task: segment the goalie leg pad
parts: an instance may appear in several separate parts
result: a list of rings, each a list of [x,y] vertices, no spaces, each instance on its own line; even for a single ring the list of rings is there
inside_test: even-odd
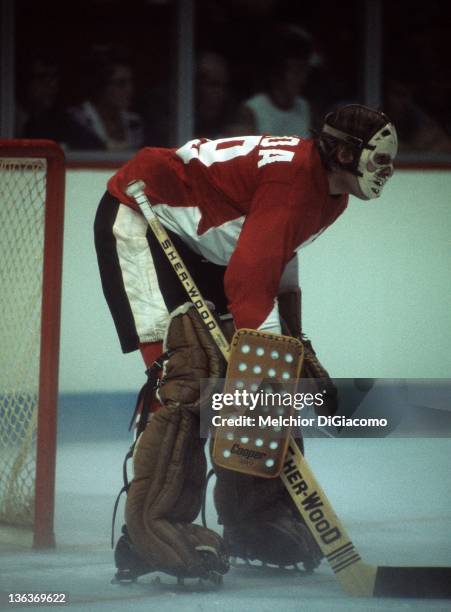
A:
[[[199,413],[201,401],[198,382],[200,378],[219,377],[222,365],[221,361],[202,322],[194,309],[190,308],[178,313],[171,319],[166,340],[166,349],[171,351],[160,393],[162,408],[154,414],[136,445],[134,459],[134,477],[128,492],[125,515],[128,533],[138,554],[153,568],[180,577],[208,577],[210,571],[224,573],[229,569],[222,538],[211,530],[192,524],[200,510],[206,475],[206,460],[204,452],[204,443],[199,434]]]
[[[216,482],[214,492],[214,500],[219,520],[224,526],[224,538],[228,553],[232,556],[250,560],[258,560],[266,563],[285,566],[302,563],[307,571],[313,570],[320,562],[322,554],[314,539],[294,505],[281,479],[273,479],[261,478],[226,469],[214,464]],[[302,451],[302,438],[295,440]]]

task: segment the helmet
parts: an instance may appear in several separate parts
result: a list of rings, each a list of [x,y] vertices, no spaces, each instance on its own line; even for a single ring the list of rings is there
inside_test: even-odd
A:
[[[342,107],[326,116],[319,139],[320,150],[329,168],[333,165],[338,166],[357,176],[360,188],[366,198],[371,199],[379,197],[386,182],[393,172],[393,161],[397,153],[398,145],[396,129],[385,114],[362,105],[353,104]],[[351,161],[345,163],[338,160],[336,153],[339,143],[345,143],[353,154]]]

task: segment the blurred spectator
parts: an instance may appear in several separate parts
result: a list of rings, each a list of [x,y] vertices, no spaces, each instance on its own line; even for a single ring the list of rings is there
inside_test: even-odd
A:
[[[417,152],[424,153],[451,153],[451,139],[443,128],[423,109],[416,103],[409,83],[400,78],[388,78],[385,85],[385,92],[384,109],[396,126],[399,140],[399,149],[401,153]]]
[[[199,56],[196,66],[195,93],[195,122],[194,133],[195,137],[217,138],[229,135],[230,126],[236,107],[230,90],[229,77],[229,69],[227,61],[219,54],[212,51],[203,51]]]
[[[59,66],[57,61],[44,53],[38,53],[33,59],[25,61],[18,80],[18,104],[16,108],[16,121],[15,136],[23,138],[45,138],[60,140],[61,134],[65,124],[65,115],[60,101],[61,79]]]
[[[269,133],[281,135],[289,135],[293,134],[308,137],[311,126],[311,111],[309,102],[303,95],[311,66],[312,52],[312,43],[310,35],[298,26],[280,25],[275,28],[274,32],[265,35],[265,51],[262,50],[263,65],[265,72],[265,80],[263,91],[246,100],[241,107],[239,123],[242,133]]]
[[[126,59],[104,57],[95,61],[93,66],[89,67],[89,79],[88,96],[81,104],[68,108],[68,114],[70,123],[68,132],[63,136],[63,140],[69,149],[88,150],[104,150],[113,151],[134,150],[144,145],[144,130],[141,116],[130,110],[134,93],[134,75],[130,64]],[[77,130],[72,130],[72,124],[77,126]]]

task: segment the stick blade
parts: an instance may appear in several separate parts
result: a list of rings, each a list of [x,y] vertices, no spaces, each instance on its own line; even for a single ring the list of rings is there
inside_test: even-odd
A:
[[[375,586],[373,596],[378,597],[430,598],[451,598],[451,567],[389,567],[379,566],[377,569]]]

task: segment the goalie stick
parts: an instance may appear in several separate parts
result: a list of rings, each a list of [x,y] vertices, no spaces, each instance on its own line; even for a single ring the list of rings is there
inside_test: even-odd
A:
[[[281,478],[296,506],[345,592],[353,596],[366,597],[394,597],[447,598],[451,597],[451,567],[424,567],[380,566],[369,564],[363,561],[293,438],[290,436],[287,454]],[[144,181],[133,181],[128,186],[127,195],[135,200],[176,273],[179,279],[204,322],[225,359],[229,359],[230,351],[228,343],[201,294],[175,248],[168,234],[155,213],[149,200],[144,191]]]

